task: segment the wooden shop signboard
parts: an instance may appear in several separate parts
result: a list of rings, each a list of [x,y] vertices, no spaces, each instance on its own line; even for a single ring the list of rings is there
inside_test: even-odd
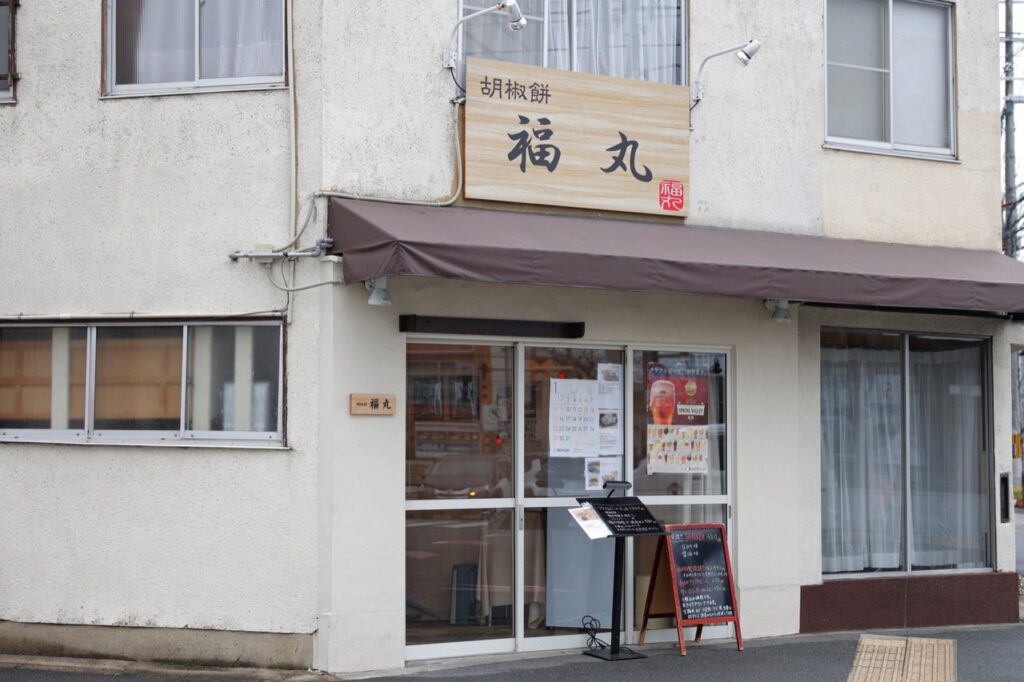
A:
[[[689,91],[687,87],[470,58],[466,70],[465,198],[685,217],[689,209]]]

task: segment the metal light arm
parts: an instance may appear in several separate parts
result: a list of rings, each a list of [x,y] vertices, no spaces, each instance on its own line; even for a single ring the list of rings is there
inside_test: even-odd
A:
[[[444,54],[443,61],[443,67],[454,70],[458,62],[457,51],[455,44],[459,28],[466,22],[481,16],[495,12],[505,10],[508,4],[508,0],[504,0],[491,7],[472,13],[463,17],[456,22],[451,31],[447,49]],[[523,23],[525,26],[525,19],[521,19]]]
[[[732,54],[744,49],[750,42],[746,42],[737,46],[713,53],[704,58],[700,64],[697,77],[694,84],[693,93],[693,99],[694,103],[700,102],[704,96],[703,76],[706,65],[712,59],[728,54]]]

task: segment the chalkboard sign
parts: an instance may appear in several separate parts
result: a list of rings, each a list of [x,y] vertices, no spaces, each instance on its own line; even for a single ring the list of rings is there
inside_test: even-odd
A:
[[[675,616],[681,656],[686,654],[683,627],[697,625],[696,641],[700,641],[704,624],[734,623],[738,649],[742,651],[742,640],[733,579],[726,538],[725,526],[721,524],[671,524],[665,526],[666,534],[664,542],[660,543],[655,556],[641,630],[640,644],[643,643],[647,622],[652,617]],[[672,587],[675,613],[651,613],[651,607],[660,567],[666,568]],[[663,567],[662,554],[667,558],[667,567]]]
[[[641,500],[636,497],[621,497],[617,498],[577,498],[579,502],[590,504],[608,527],[614,537],[627,537],[649,535],[664,535],[665,531]]]

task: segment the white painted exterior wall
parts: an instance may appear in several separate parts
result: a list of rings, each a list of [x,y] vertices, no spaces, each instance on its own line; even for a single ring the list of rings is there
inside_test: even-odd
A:
[[[1008,368],[1010,344],[1024,345],[1024,332],[1005,322],[796,309],[791,326],[771,325],[760,301],[404,280],[392,282],[392,308],[370,308],[360,286],[325,288],[297,295],[287,331],[287,450],[0,444],[0,505],[9,521],[0,525],[0,620],[317,634],[315,667],[336,672],[396,667],[404,664],[404,414],[381,420],[348,416],[349,392],[405,393],[405,338],[396,332],[399,313],[587,321],[587,341],[734,348],[736,565],[745,634],[750,638],[798,631],[800,586],[820,582],[820,468],[817,341],[820,324],[971,333],[994,337],[996,471],[1010,470]],[[228,262],[227,252],[290,239],[290,90],[100,99],[101,1],[35,0],[23,4],[18,17],[18,104],[0,107],[0,182],[0,315],[86,316],[133,311],[167,316],[228,315],[279,308],[285,296],[268,285],[261,265]],[[708,67],[706,99],[694,113],[691,153],[692,224],[994,250],[1000,249],[996,6],[984,0],[956,1],[959,163],[824,150],[824,0],[694,0],[690,6],[691,75],[706,53],[756,36],[766,45],[747,70],[720,59]],[[299,198],[323,188],[374,197],[431,200],[447,197],[453,186],[454,89],[440,59],[459,5],[456,0],[426,0],[413,11],[400,3],[354,0],[295,0],[294,29]],[[336,264],[303,262],[296,267],[300,284],[338,276]],[[998,569],[1013,568],[1013,530],[998,528]],[[674,326],[665,327],[665,309],[679,311]],[[323,230],[322,213],[303,243]],[[800,528],[800,535],[779,537],[779,528]]]

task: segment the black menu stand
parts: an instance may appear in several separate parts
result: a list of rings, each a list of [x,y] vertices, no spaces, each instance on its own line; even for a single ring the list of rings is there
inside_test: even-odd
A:
[[[616,490],[622,490],[624,494],[631,487],[630,483],[622,481],[608,481],[603,487],[610,492],[606,498],[582,497],[576,500],[582,504],[589,504],[606,524],[615,540],[611,635],[611,642],[608,648],[585,650],[583,654],[611,661],[628,660],[646,658],[645,655],[620,647],[620,635],[625,545],[625,538],[646,535],[662,536],[666,532],[639,498],[631,497],[611,498]]]

